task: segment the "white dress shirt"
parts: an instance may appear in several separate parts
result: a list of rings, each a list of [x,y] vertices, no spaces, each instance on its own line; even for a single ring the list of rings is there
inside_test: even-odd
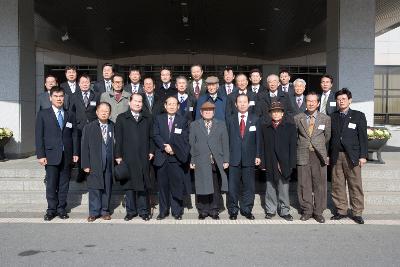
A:
[[[75,94],[76,88],[76,82],[72,82],[68,81],[68,84],[73,94],[74,92]]]
[[[188,99],[188,94],[185,93],[183,94],[178,93],[178,97],[177,95],[179,103],[181,103],[185,101],[186,101],[187,97]]]
[[[247,112],[243,114],[239,112],[238,111],[238,116],[239,126],[242,118],[240,117],[243,115],[245,115],[243,119],[245,123],[245,127],[247,124],[248,112]]]

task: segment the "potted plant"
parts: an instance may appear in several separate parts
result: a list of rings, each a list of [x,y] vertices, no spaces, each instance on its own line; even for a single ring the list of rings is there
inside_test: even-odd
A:
[[[13,135],[13,132],[8,128],[0,128],[0,161],[2,161],[6,160],[4,152],[4,147],[9,141]]]
[[[372,161],[372,156],[373,152],[376,152],[377,154],[378,163],[382,164],[386,163],[382,160],[381,153],[382,150],[391,136],[391,133],[384,127],[368,127],[367,129],[368,141],[368,149],[369,155],[368,159]]]

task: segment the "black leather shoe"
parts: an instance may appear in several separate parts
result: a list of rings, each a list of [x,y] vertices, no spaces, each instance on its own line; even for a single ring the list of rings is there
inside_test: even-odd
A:
[[[148,215],[139,216],[145,221],[149,221],[150,219],[150,215],[146,214]]]
[[[139,216],[136,214],[127,214],[124,218],[125,221],[129,221],[133,219],[133,218]]]
[[[203,220],[208,216],[204,214],[203,214],[199,214],[198,217],[199,220]]]
[[[301,221],[306,221],[310,219],[311,218],[311,214],[303,214],[300,218]]]
[[[218,214],[215,214],[210,217],[215,220],[219,220],[220,218]]]
[[[47,214],[47,212],[44,216],[44,220],[46,221],[50,221],[55,218],[55,215],[51,214]]]
[[[229,215],[229,219],[232,220],[237,220],[237,215],[235,214],[231,214],[233,215]]]
[[[313,218],[319,223],[325,223],[325,218],[321,215],[313,215]]]
[[[339,220],[343,219],[347,217],[347,215],[336,214],[329,219],[334,220]]]
[[[64,220],[69,218],[68,214],[66,213],[62,214],[59,214],[58,216],[59,218]]]
[[[289,214],[281,216],[281,218],[285,219],[287,221],[293,221],[293,217]]]
[[[174,216],[175,220],[182,220],[182,215],[174,215],[173,218]]]
[[[251,213],[247,214],[245,214],[244,217],[245,217],[249,220],[255,220],[255,218],[253,214]]]
[[[353,216],[352,218],[356,223],[360,224],[364,224],[364,221],[362,217],[360,216]]]
[[[162,220],[166,218],[167,216],[160,214],[156,217],[156,220]]]
[[[266,219],[271,219],[277,214],[267,213],[266,213],[265,218]]]

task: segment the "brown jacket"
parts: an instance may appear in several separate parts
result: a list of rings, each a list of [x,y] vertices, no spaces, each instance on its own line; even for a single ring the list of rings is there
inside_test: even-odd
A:
[[[297,130],[297,165],[305,165],[309,164],[309,148],[311,143],[314,150],[322,162],[327,162],[327,146],[329,142],[331,135],[331,121],[330,117],[324,114],[317,111],[316,119],[313,132],[311,136],[309,135],[308,128],[307,117],[306,113],[300,113],[294,116],[294,118]]]

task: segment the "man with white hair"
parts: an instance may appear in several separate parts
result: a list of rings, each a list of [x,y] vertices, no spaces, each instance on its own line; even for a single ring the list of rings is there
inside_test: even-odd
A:
[[[293,82],[294,88],[294,95],[289,95],[290,102],[292,106],[293,114],[294,115],[305,112],[306,108],[306,103],[304,93],[306,87],[306,83],[304,79],[298,78]]]

